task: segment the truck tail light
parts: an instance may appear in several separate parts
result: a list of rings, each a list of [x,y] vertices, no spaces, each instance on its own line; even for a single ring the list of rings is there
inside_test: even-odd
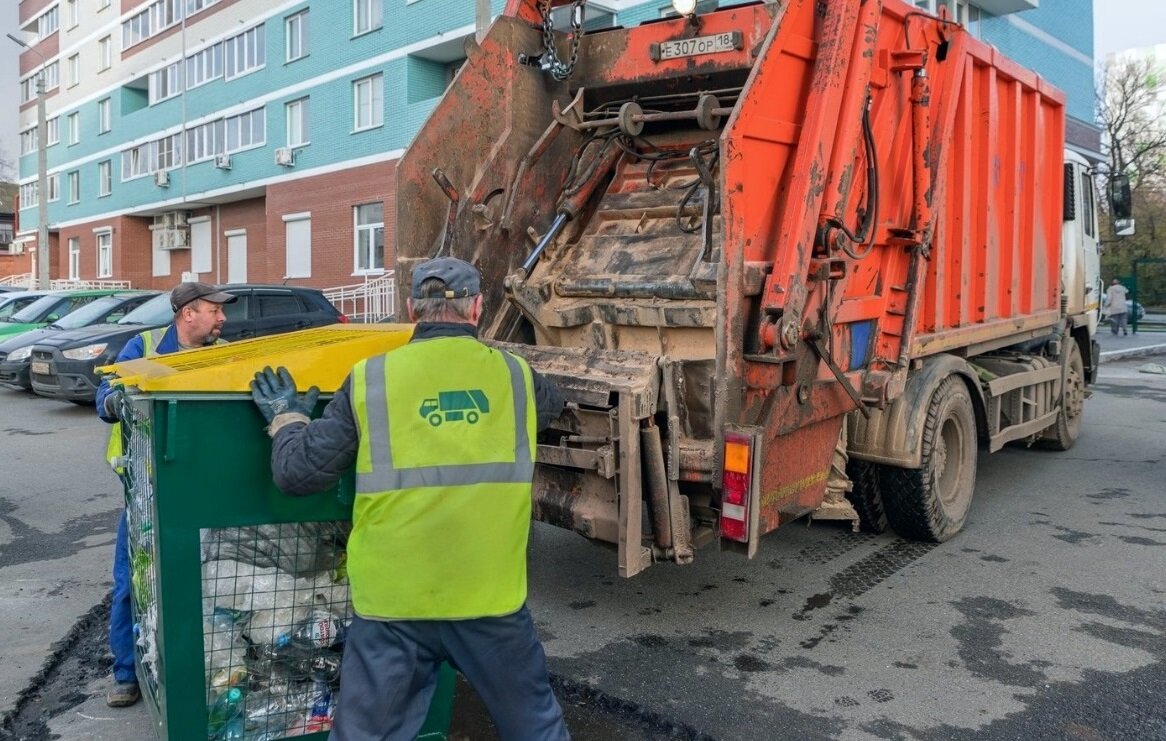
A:
[[[720,521],[722,537],[743,543],[749,541],[749,505],[751,485],[752,438],[745,435],[726,432],[724,442],[721,515]]]
[[[346,324],[350,322],[350,320],[348,316],[342,313],[338,317],[337,321],[340,323],[344,323]]]

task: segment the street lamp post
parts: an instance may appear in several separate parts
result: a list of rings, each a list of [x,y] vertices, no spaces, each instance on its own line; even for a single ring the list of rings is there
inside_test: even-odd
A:
[[[37,251],[37,278],[38,288],[44,290],[50,287],[50,268],[48,228],[48,215],[47,134],[45,74],[46,59],[36,49],[11,34],[6,34],[8,38],[20,46],[37,55],[41,61],[41,66],[36,79],[37,107],[37,134],[38,142],[37,157],[38,179],[38,228]]]

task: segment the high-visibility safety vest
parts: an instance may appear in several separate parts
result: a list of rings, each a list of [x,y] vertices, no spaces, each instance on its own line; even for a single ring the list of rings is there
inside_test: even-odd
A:
[[[120,422],[114,422],[111,426],[109,439],[107,443],[106,458],[110,465],[119,476],[124,472],[121,462],[123,451],[122,426]],[[157,348],[170,327],[163,327],[140,333],[143,344],[143,358],[150,358],[158,355]],[[217,339],[214,344],[226,344],[225,340]]]
[[[527,588],[526,551],[531,515],[531,496],[537,429],[532,373],[523,359],[491,348],[468,336],[415,341],[393,351],[358,363],[352,371],[351,401],[359,430],[353,526],[347,548],[351,595],[357,615],[375,619],[465,619],[512,614],[525,603]]]

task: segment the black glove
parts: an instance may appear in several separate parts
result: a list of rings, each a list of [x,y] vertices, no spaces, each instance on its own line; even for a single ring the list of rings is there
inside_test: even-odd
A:
[[[267,366],[263,371],[256,373],[255,378],[250,384],[253,400],[269,425],[277,415],[288,413],[297,413],[309,417],[316,405],[320,391],[316,386],[312,386],[302,395],[298,394],[295,382],[287,368],[281,367],[276,372]]]
[[[124,389],[119,386],[113,386],[103,400],[103,412],[105,417],[120,420],[120,412],[124,402],[125,394]]]

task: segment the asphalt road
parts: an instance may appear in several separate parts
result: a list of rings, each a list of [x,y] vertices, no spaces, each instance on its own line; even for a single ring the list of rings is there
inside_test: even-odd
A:
[[[1107,363],[1087,407],[1086,432],[1072,452],[1054,453],[1011,448],[980,460],[976,498],[965,532],[944,545],[911,544],[889,535],[855,535],[833,523],[793,524],[766,538],[755,561],[705,548],[691,567],[659,564],[629,581],[616,577],[614,555],[571,534],[536,524],[531,543],[531,604],[575,738],[864,739],[1166,739],[1166,442],[1166,376],[1138,373],[1137,367],[1158,357]],[[0,445],[4,448],[0,495],[0,619],[7,629],[0,647],[0,712],[12,716],[3,738],[152,739],[149,717],[141,707],[112,711],[101,702],[102,678],[108,667],[102,635],[113,529],[119,503],[115,480],[100,460],[103,429],[88,410],[0,390]],[[472,739],[492,738],[479,707],[465,691],[456,700],[457,730]]]

